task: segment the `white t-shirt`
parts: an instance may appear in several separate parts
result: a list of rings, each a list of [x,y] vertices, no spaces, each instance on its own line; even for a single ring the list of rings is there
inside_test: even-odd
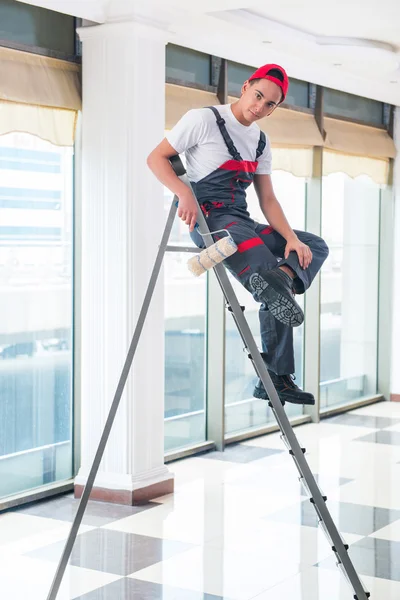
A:
[[[196,182],[202,179],[215,170],[227,161],[232,159],[216,121],[216,117],[211,109],[207,108],[189,110],[166,135],[166,139],[178,154],[185,153],[187,174],[190,181]],[[243,160],[256,161],[256,152],[260,137],[260,128],[255,122],[248,126],[242,125],[236,118],[231,109],[231,104],[215,106],[225,121],[226,128]],[[256,174],[272,174],[272,160],[270,142],[266,135],[266,145],[262,154],[259,158]]]

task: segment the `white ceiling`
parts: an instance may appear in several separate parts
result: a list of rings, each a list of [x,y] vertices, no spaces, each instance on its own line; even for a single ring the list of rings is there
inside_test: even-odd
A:
[[[167,31],[167,40],[254,66],[277,61],[287,68],[289,76],[400,105],[400,0],[282,0],[272,3],[257,3],[252,0],[156,0],[29,0],[28,4],[34,4],[100,23],[138,18],[147,20]]]
[[[328,0],[308,0],[304,2],[296,0],[279,0],[279,2],[269,3],[262,8],[261,3],[249,2],[243,7],[260,14],[265,18],[274,20],[315,35],[336,36],[348,36],[388,42],[400,48],[400,2],[396,0]]]

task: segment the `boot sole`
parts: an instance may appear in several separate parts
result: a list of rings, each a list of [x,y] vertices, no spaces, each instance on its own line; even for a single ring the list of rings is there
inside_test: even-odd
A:
[[[255,387],[253,393],[253,397],[267,401],[269,401],[270,400],[266,392],[262,390],[261,390],[257,387]],[[284,398],[283,401],[286,402],[293,404],[300,405],[311,405],[309,406],[315,405],[315,398],[311,401],[303,401],[292,399]],[[278,396],[282,403],[282,400],[278,393]]]
[[[292,327],[298,327],[304,322],[304,316],[303,312],[288,288],[282,280],[279,274],[272,270],[263,274],[261,277],[259,273],[253,273],[250,279],[250,285],[260,299],[261,298],[267,305],[269,310],[274,317],[284,325]]]
[[[269,311],[274,317],[276,319],[286,326],[297,327],[303,323],[304,319],[304,315],[302,310],[294,299],[281,293],[269,284],[262,294],[267,304]]]

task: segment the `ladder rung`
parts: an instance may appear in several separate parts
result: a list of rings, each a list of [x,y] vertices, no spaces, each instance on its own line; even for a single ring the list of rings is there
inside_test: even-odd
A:
[[[233,311],[232,307],[228,304],[227,306],[226,304],[226,307],[229,312],[233,312]],[[240,307],[243,313],[245,310],[245,306],[240,305]],[[251,358],[251,356],[249,353],[249,358]]]
[[[344,547],[348,552],[349,549],[349,545],[347,543],[343,543]],[[333,544],[331,547],[333,552],[337,553],[336,547]]]
[[[324,501],[326,502],[327,500],[327,496],[322,494],[321,489],[320,491],[321,495]],[[310,497],[310,502],[315,505],[315,501],[313,497]]]
[[[290,447],[289,452],[289,453],[291,456],[295,456],[294,452]],[[304,455],[306,453],[306,449],[305,447],[301,447],[301,450]]]
[[[198,253],[202,251],[201,249],[194,246],[192,247],[182,246],[176,245],[178,246],[172,245],[167,245],[166,247],[166,251],[173,252],[181,252]]]

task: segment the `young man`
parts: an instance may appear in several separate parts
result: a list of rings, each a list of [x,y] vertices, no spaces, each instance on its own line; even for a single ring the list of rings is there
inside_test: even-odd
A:
[[[256,124],[258,120],[271,115],[287,94],[289,84],[286,72],[281,66],[270,64],[260,68],[244,83],[239,100],[232,104],[189,110],[148,157],[148,165],[158,179],[179,198],[178,215],[189,227],[192,238],[199,247],[205,246],[195,226],[198,205],[192,191],[175,174],[168,160],[173,155],[186,153],[187,174],[201,208],[206,217],[210,231],[228,229],[239,250],[224,261],[225,265],[261,305],[259,314],[262,343],[262,355],[281,400],[297,404],[315,404],[314,397],[294,384],[292,377],[294,372],[293,327],[301,325],[304,315],[293,294],[303,294],[310,285],[328,255],[328,247],[322,239],[309,233],[292,230],[274,193],[271,177],[271,151],[269,140]],[[253,181],[262,211],[269,225],[261,225],[254,222],[247,211],[246,189]],[[256,398],[269,399],[260,379],[253,391]]]

